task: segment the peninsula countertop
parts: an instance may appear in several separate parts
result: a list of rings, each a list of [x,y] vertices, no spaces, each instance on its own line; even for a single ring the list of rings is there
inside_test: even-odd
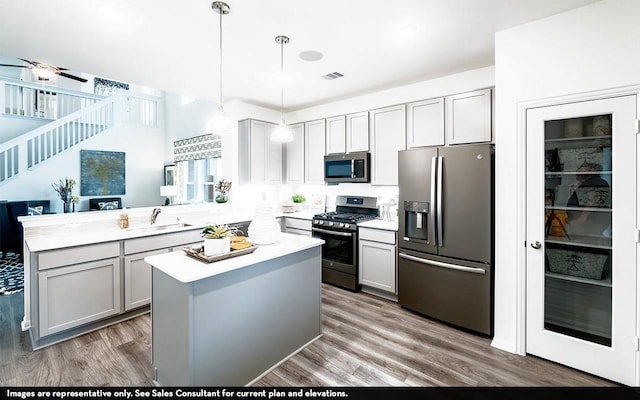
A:
[[[178,251],[145,257],[145,261],[173,278],[183,283],[188,283],[249,266],[307,249],[322,245],[324,241],[317,238],[285,233],[280,233],[276,242],[268,245],[261,245],[252,253],[211,263],[200,261],[188,256],[183,251]]]

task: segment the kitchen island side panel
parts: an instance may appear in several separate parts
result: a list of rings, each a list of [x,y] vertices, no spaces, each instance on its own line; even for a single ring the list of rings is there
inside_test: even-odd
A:
[[[160,293],[156,291],[156,274],[161,273],[154,268],[154,290],[152,298],[154,365],[157,369],[157,384],[164,386],[194,385],[199,386],[245,386],[321,335],[321,247],[317,246],[250,266],[189,283],[180,283],[173,279],[172,287],[158,286]],[[203,264],[203,268],[215,268],[215,264]],[[180,290],[174,290],[175,285],[183,286]],[[177,315],[159,315],[165,312]],[[156,325],[156,319],[163,321]]]
[[[171,385],[191,385],[191,365],[189,356],[192,351],[190,346],[192,342],[191,337],[190,314],[192,295],[191,296],[192,285],[181,283],[158,269],[152,267],[152,303],[151,307],[152,325],[152,363],[156,369],[154,384]]]

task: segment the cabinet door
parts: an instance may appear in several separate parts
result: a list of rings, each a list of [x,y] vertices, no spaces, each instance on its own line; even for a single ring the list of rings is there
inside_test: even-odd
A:
[[[120,258],[111,258],[103,260],[78,264],[73,266],[50,269],[38,273],[39,336],[42,337],[105,318],[120,313],[121,309],[120,296]]]
[[[283,143],[278,142],[274,142],[270,140],[272,130],[277,126],[269,123],[266,136],[266,144],[265,148],[267,152],[266,158],[267,162],[265,166],[267,173],[267,183],[275,184],[282,183],[283,171]]]
[[[448,144],[457,144],[481,142],[490,142],[492,139],[492,112],[491,89],[485,89],[446,97],[446,105],[447,125],[446,127]]]
[[[305,123],[305,183],[310,184],[324,184],[324,166],[325,144],[325,120],[323,119]]]
[[[287,170],[286,179],[287,183],[303,184],[305,176],[305,144],[304,123],[289,126],[292,132],[294,140],[286,144],[286,172]]]
[[[527,352],[627,385],[637,385],[636,350],[637,261],[635,237],[637,216],[636,171],[636,96],[624,96],[530,109],[527,113],[527,248],[526,346]]]
[[[445,125],[444,98],[433,99],[407,104],[407,149],[412,148],[430,146],[441,146],[445,144]]]
[[[151,296],[151,265],[145,262],[144,258],[152,255],[168,253],[168,249],[161,249],[159,250],[151,251],[129,255],[124,257],[124,301],[125,311],[129,310],[150,304]]]
[[[398,150],[405,150],[405,105],[399,105],[370,111],[370,131],[372,151],[371,152],[371,172],[372,178],[371,183],[375,185],[398,185]]]
[[[369,151],[369,114],[366,110],[365,112],[346,115],[346,152],[352,152]]]
[[[391,293],[397,294],[396,287],[396,246],[384,243],[375,242],[366,240],[359,240],[359,283],[365,285]]]
[[[338,154],[346,152],[346,133],[345,116],[336,116],[338,117],[326,118],[326,150],[327,154]]]
[[[269,136],[270,132],[269,125],[265,122],[252,120],[250,121],[249,144],[250,149],[249,153],[250,159],[245,161],[250,163],[250,182],[253,184],[261,184],[267,182],[267,153],[269,146]]]

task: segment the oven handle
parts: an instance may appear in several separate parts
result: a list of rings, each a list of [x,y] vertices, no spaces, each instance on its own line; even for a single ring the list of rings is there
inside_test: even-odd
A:
[[[318,228],[312,227],[312,231],[323,233],[330,235],[338,236],[349,237],[353,236],[353,233],[349,232],[344,232],[332,231]]]

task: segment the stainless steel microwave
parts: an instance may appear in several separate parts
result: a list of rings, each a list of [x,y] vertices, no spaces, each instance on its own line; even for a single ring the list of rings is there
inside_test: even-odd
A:
[[[346,182],[362,182],[366,183],[370,182],[370,152],[353,152],[355,153],[338,154],[334,154],[324,156],[324,171],[325,183],[330,184],[334,184]]]

